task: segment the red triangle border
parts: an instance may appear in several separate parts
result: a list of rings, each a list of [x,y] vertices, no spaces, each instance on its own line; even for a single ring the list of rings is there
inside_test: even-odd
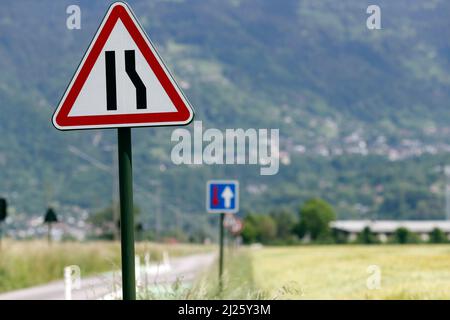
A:
[[[88,50],[87,56],[71,84],[53,117],[53,122],[56,127],[61,130],[91,128],[109,128],[129,126],[129,127],[150,126],[175,125],[187,124],[192,121],[194,112],[180,90],[179,92],[158,60],[149,46],[150,41],[145,39],[145,34],[139,30],[140,28],[133,19],[131,9],[124,3],[119,2],[112,5],[100,30],[96,33],[96,37],[93,41]],[[119,19],[121,20],[152,70],[158,79],[177,110],[176,112],[109,115],[68,116],[91,71],[100,55],[111,33]]]

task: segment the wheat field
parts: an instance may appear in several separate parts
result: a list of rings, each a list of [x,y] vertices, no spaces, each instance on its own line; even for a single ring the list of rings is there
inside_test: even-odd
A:
[[[345,245],[341,246],[314,246],[267,248],[256,250],[251,250],[247,253],[251,256],[253,284],[269,298],[276,299],[450,299],[450,245],[395,245],[362,246]]]

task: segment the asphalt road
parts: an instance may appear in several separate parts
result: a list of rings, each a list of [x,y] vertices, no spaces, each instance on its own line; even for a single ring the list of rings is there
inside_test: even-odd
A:
[[[168,262],[157,265],[152,265],[148,268],[141,266],[140,287],[155,288],[165,284],[172,284],[177,281],[187,285],[194,280],[197,276],[214,262],[216,255],[212,253],[207,254],[200,254],[172,259]],[[82,300],[115,299],[120,298],[121,288],[121,277],[120,272],[112,272],[104,274],[85,278],[81,278],[81,288],[72,290],[72,300]],[[65,300],[65,288],[64,281],[62,280],[38,286],[0,294],[0,300]]]

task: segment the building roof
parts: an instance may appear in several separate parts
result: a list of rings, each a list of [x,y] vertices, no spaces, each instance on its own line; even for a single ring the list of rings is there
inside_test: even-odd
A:
[[[447,233],[450,233],[450,220],[424,220],[422,221],[412,220],[341,220],[339,221],[334,221],[330,223],[331,228],[351,233],[357,233],[362,231],[365,227],[369,227],[372,232],[377,233],[392,233],[397,229],[402,227],[407,229],[412,232],[419,233],[428,233],[437,228]]]

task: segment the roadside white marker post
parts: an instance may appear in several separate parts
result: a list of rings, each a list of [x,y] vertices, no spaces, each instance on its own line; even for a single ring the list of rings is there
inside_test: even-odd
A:
[[[136,269],[135,274],[136,272],[136,284],[138,287],[142,284],[141,281],[141,260],[139,255],[135,255],[135,263]]]
[[[73,289],[77,289],[77,290],[81,289],[81,271],[79,266],[73,265],[72,266],[68,266],[64,268],[64,274],[65,296],[65,300],[72,300],[72,291]]]

